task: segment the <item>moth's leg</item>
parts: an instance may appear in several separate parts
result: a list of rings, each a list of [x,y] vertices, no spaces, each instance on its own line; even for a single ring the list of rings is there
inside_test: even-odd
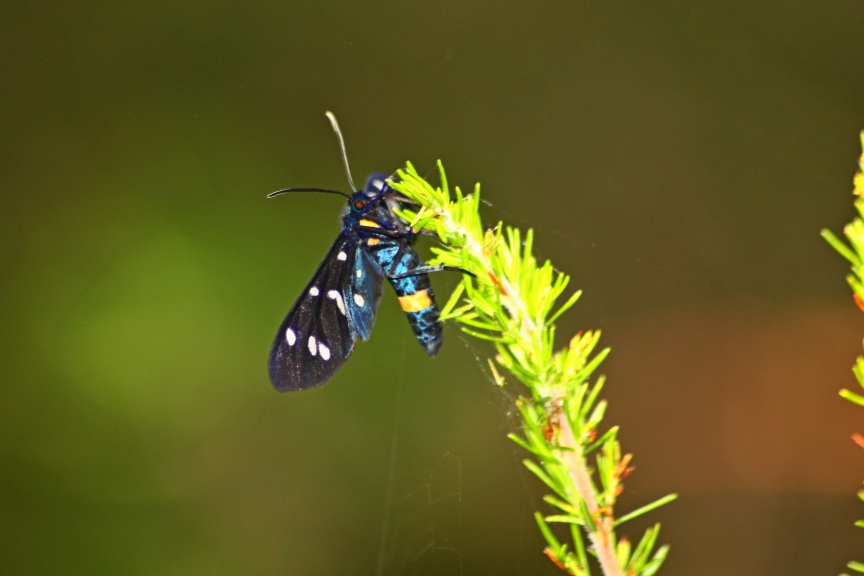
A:
[[[391,263],[390,268],[387,274],[387,278],[393,279],[399,277],[403,277],[405,276],[393,274],[395,270],[401,260],[404,256],[406,243],[399,243],[399,247]]]
[[[450,271],[461,272],[470,276],[476,278],[475,274],[469,271],[456,267],[440,265],[431,266],[429,265],[424,265],[402,273],[389,275],[388,278],[393,279],[403,278],[413,276],[444,271]]]
[[[392,280],[402,278],[421,275],[435,272],[448,271],[455,271],[464,273],[476,278],[476,275],[471,272],[458,267],[439,265],[432,266],[428,265],[419,266],[401,273],[395,273],[396,268],[404,257],[407,244],[401,242],[398,249],[386,274],[388,278]]]

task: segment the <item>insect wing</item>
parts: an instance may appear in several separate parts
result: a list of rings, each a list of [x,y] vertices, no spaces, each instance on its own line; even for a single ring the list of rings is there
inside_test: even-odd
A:
[[[383,291],[383,272],[380,267],[359,243],[356,248],[354,271],[350,279],[350,283],[345,287],[346,301],[353,325],[357,332],[364,341],[370,338],[378,307]]]
[[[347,234],[342,234],[334,244],[312,278],[283,321],[275,338],[268,361],[270,378],[273,385],[279,391],[294,391],[320,386],[330,379],[352,353],[357,332],[348,316],[348,304],[345,300],[345,286],[351,285],[357,254],[356,244]]]

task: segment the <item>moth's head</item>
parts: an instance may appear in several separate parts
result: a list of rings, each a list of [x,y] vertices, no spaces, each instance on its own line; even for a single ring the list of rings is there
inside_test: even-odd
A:
[[[373,173],[367,180],[363,189],[354,193],[349,202],[352,211],[356,213],[365,213],[381,200],[389,189],[386,182],[388,176],[382,173]]]

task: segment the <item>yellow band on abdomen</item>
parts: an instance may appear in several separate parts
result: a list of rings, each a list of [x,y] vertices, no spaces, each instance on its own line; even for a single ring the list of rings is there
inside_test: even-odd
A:
[[[379,224],[371,220],[365,219],[361,219],[358,223],[362,226],[376,228],[380,228]]]
[[[430,307],[432,303],[427,291],[428,290],[421,290],[414,294],[397,297],[404,312],[418,312],[426,309]]]

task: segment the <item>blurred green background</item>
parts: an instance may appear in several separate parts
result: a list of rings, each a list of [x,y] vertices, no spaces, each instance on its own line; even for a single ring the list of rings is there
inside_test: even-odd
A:
[[[568,273],[586,296],[559,324],[559,335],[600,327],[613,353],[605,365],[611,422],[621,424],[624,449],[636,453],[622,511],[675,490],[681,499],[654,515],[673,550],[662,575],[837,574],[849,559],[864,560],[864,534],[851,526],[864,510],[854,495],[864,477],[864,455],[848,438],[864,428],[864,412],[837,398],[838,388],[855,386],[850,368],[860,348],[864,325],[844,283],[845,264],[817,235],[823,225],[837,231],[853,216],[851,189],[864,123],[864,5],[848,2],[540,2],[291,2],[5,3],[0,21],[0,316],[0,574],[255,575],[556,574],[531,517],[545,490],[520,467],[523,454],[508,442],[510,400],[483,373],[489,349],[445,327],[446,346],[435,360],[423,356],[390,292],[385,294],[374,336],[324,389],[279,396],[266,381],[266,357],[275,329],[338,231],[339,198],[304,194],[266,202],[265,193],[286,186],[346,187],[335,139],[322,113],[332,109],[341,121],[356,179],[412,161],[422,173],[441,157],[453,184],[483,184],[487,220],[537,228],[537,252]],[[438,274],[432,281],[445,296],[459,278]]]

